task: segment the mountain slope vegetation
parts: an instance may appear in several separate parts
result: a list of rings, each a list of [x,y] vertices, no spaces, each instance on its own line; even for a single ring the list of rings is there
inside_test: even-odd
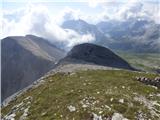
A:
[[[116,53],[124,59],[131,65],[136,68],[139,69],[150,72],[160,73],[160,54],[156,53],[137,53],[129,52],[119,51],[115,51],[115,53]]]
[[[160,75],[134,72],[124,70],[98,69],[90,70],[91,67],[84,69],[80,68],[69,72],[69,69],[64,72],[63,65],[60,71],[51,72],[41,80],[40,84],[34,86],[17,97],[6,106],[2,108],[2,118],[7,118],[9,117],[14,118],[17,120],[20,118],[24,118],[28,120],[36,119],[41,120],[48,120],[52,119],[61,120],[67,120],[73,119],[80,120],[84,119],[86,120],[90,120],[94,119],[99,120],[110,118],[114,119],[117,115],[121,118],[132,119],[149,119],[156,120],[160,119],[160,90],[154,87],[146,85],[134,79],[137,76],[141,76],[153,79]],[[73,64],[65,68],[70,68],[76,65]],[[83,64],[79,66],[84,66]]]

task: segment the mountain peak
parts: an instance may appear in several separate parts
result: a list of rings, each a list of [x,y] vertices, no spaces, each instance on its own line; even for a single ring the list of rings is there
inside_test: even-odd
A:
[[[62,63],[69,62],[85,62],[99,65],[111,67],[126,69],[134,70],[135,69],[131,67],[127,62],[117,55],[107,48],[93,44],[89,43],[84,43],[82,44],[81,44],[74,46],[68,54],[62,61]]]

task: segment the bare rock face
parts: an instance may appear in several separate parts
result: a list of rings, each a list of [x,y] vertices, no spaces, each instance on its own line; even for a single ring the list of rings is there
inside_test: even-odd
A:
[[[127,62],[117,55],[110,50],[104,47],[88,43],[83,43],[85,44],[76,45],[78,46],[73,47],[66,57],[62,60],[61,59],[60,63],[71,63],[69,62],[78,63],[88,63],[100,65],[105,66],[119,68],[127,69],[132,70],[136,70],[130,66]]]
[[[2,101],[9,96],[29,85],[42,76],[47,72],[53,68],[54,68],[56,62],[63,57],[64,57],[64,51],[61,50],[57,48],[46,40],[42,38],[31,35],[28,35],[24,37],[23,36],[19,36],[9,37],[2,39],[1,44],[2,48],[1,51],[2,60],[1,58],[2,72],[2,77],[1,81],[2,85]]]

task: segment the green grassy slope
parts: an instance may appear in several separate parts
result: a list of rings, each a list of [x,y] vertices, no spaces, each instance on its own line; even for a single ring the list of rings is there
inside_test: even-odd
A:
[[[115,52],[127,61],[133,66],[140,69],[147,71],[155,71],[156,69],[160,69],[160,54],[152,53],[139,53],[123,52]]]
[[[27,110],[26,120],[73,120],[90,120],[92,117],[92,113],[103,118],[111,116],[115,113],[120,113],[126,118],[134,120],[138,117],[142,117],[146,119],[156,120],[160,119],[160,89],[156,89],[155,87],[145,85],[135,80],[135,76],[144,76],[149,78],[153,78],[159,75],[151,74],[132,72],[120,70],[90,70],[86,71],[81,71],[74,73],[69,74],[63,73],[58,73],[49,77],[45,79],[45,82],[36,88],[32,88],[20,96],[15,100],[9,103],[10,104],[2,109],[2,115],[3,117],[9,113],[14,110],[16,120],[23,116]]]

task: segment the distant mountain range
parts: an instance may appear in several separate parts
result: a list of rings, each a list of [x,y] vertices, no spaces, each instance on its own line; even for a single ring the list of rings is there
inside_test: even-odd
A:
[[[111,41],[110,37],[106,36],[103,32],[100,31],[96,25],[90,24],[80,19],[78,20],[70,20],[66,21],[62,24],[62,28],[67,29],[71,29],[77,32],[82,35],[90,33],[88,34],[90,34],[94,36],[96,40],[93,42],[96,44],[105,46],[105,47],[109,45]]]
[[[89,24],[86,22],[82,20],[73,20],[65,21],[62,25],[63,28],[68,29],[72,29],[81,34],[91,33],[91,34],[95,36],[96,40],[95,39],[94,43],[107,47],[108,47],[113,50],[120,50],[136,52],[146,52],[153,53],[151,52],[159,53],[160,51],[160,25],[155,23],[154,22],[145,20],[130,19],[126,21],[104,21],[99,23],[95,25]]]
[[[2,84],[2,101],[7,97],[29,85],[42,76],[47,72],[52,69],[53,69],[56,62],[63,57],[65,52],[56,47],[52,44],[50,43],[46,40],[42,38],[31,35],[26,35],[28,36],[17,36],[9,37],[2,39],[1,44],[2,48],[1,50],[1,54],[2,76],[1,82]]]

